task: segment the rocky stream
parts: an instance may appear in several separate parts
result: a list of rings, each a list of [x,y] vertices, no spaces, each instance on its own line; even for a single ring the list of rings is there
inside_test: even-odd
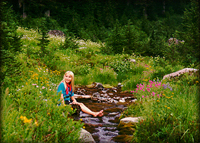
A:
[[[124,142],[124,139],[131,136],[133,132],[125,131],[118,126],[120,121],[119,118],[121,114],[127,107],[130,103],[136,101],[133,94],[129,92],[123,92],[121,91],[121,87],[120,83],[117,87],[109,88],[105,88],[99,83],[94,83],[92,87],[83,86],[81,87],[76,87],[75,98],[76,98],[78,102],[82,102],[83,103],[93,111],[97,111],[104,110],[104,115],[101,117],[96,117],[96,118],[90,115],[80,112],[79,116],[75,117],[75,121],[76,120],[82,119],[85,125],[85,130],[87,130],[92,136],[96,143],[120,143]]]

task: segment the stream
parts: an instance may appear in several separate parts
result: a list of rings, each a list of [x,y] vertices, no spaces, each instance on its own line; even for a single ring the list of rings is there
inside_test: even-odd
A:
[[[135,99],[133,94],[129,92],[121,92],[120,88],[103,88],[91,87],[89,88],[85,86],[86,87],[78,87],[76,90],[75,94],[79,96],[80,97],[76,97],[76,100],[85,104],[87,107],[93,111],[97,111],[104,110],[104,115],[101,117],[94,117],[85,113],[84,114],[81,110],[80,115],[81,116],[75,117],[75,120],[80,120],[81,118],[84,123],[85,129],[86,130],[91,133],[96,143],[123,143],[125,137],[132,135],[132,133],[126,133],[118,128],[118,125],[120,121],[119,118],[121,114],[127,107],[132,101],[133,103]],[[85,95],[89,96],[85,99],[84,97]]]

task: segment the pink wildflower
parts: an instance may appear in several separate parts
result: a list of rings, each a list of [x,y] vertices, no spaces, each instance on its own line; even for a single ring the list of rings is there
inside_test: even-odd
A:
[[[44,85],[42,88],[43,89],[45,89]]]
[[[36,86],[38,84],[33,84],[31,85]]]
[[[148,92],[150,92],[150,88],[146,88]]]
[[[144,95],[141,97],[144,98]]]
[[[145,89],[142,90],[145,91]]]
[[[155,94],[155,92],[152,92],[153,95],[152,96],[156,95]]]

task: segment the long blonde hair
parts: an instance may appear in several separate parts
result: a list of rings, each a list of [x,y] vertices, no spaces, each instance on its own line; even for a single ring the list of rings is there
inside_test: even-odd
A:
[[[64,80],[66,75],[69,74],[72,79],[70,83],[69,83],[72,87],[72,91],[74,92],[75,91],[74,84],[74,73],[71,71],[67,71],[64,75],[63,80],[61,81],[66,81]],[[65,90],[67,86],[65,82],[63,82],[65,87]]]

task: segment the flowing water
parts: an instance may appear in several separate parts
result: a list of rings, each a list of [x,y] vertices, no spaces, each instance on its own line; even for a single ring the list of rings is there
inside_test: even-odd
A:
[[[94,117],[85,113],[81,112],[79,117],[76,117],[76,119],[82,119],[85,125],[84,125],[86,130],[91,133],[94,139],[97,143],[120,143],[124,142],[124,138],[133,134],[128,132],[124,133],[122,129],[121,131],[118,127],[119,122],[120,122],[119,118],[121,114],[127,107],[134,98],[133,94],[132,94],[128,92],[124,93],[118,92],[111,90],[109,90],[109,94],[107,91],[107,93],[103,92],[105,94],[110,95],[111,96],[107,96],[108,101],[113,101],[108,103],[105,99],[101,101],[97,100],[91,100],[91,98],[87,99],[81,98],[82,99],[77,98],[77,101],[83,103],[89,108],[93,111],[97,111],[104,110],[104,115],[101,117]],[[79,88],[79,91],[83,89],[87,95],[91,95],[98,92],[99,93],[103,96],[102,94],[102,90],[97,89],[93,88],[89,88],[83,87],[84,88]],[[123,102],[118,102],[121,100]],[[114,99],[116,100],[111,100]]]

